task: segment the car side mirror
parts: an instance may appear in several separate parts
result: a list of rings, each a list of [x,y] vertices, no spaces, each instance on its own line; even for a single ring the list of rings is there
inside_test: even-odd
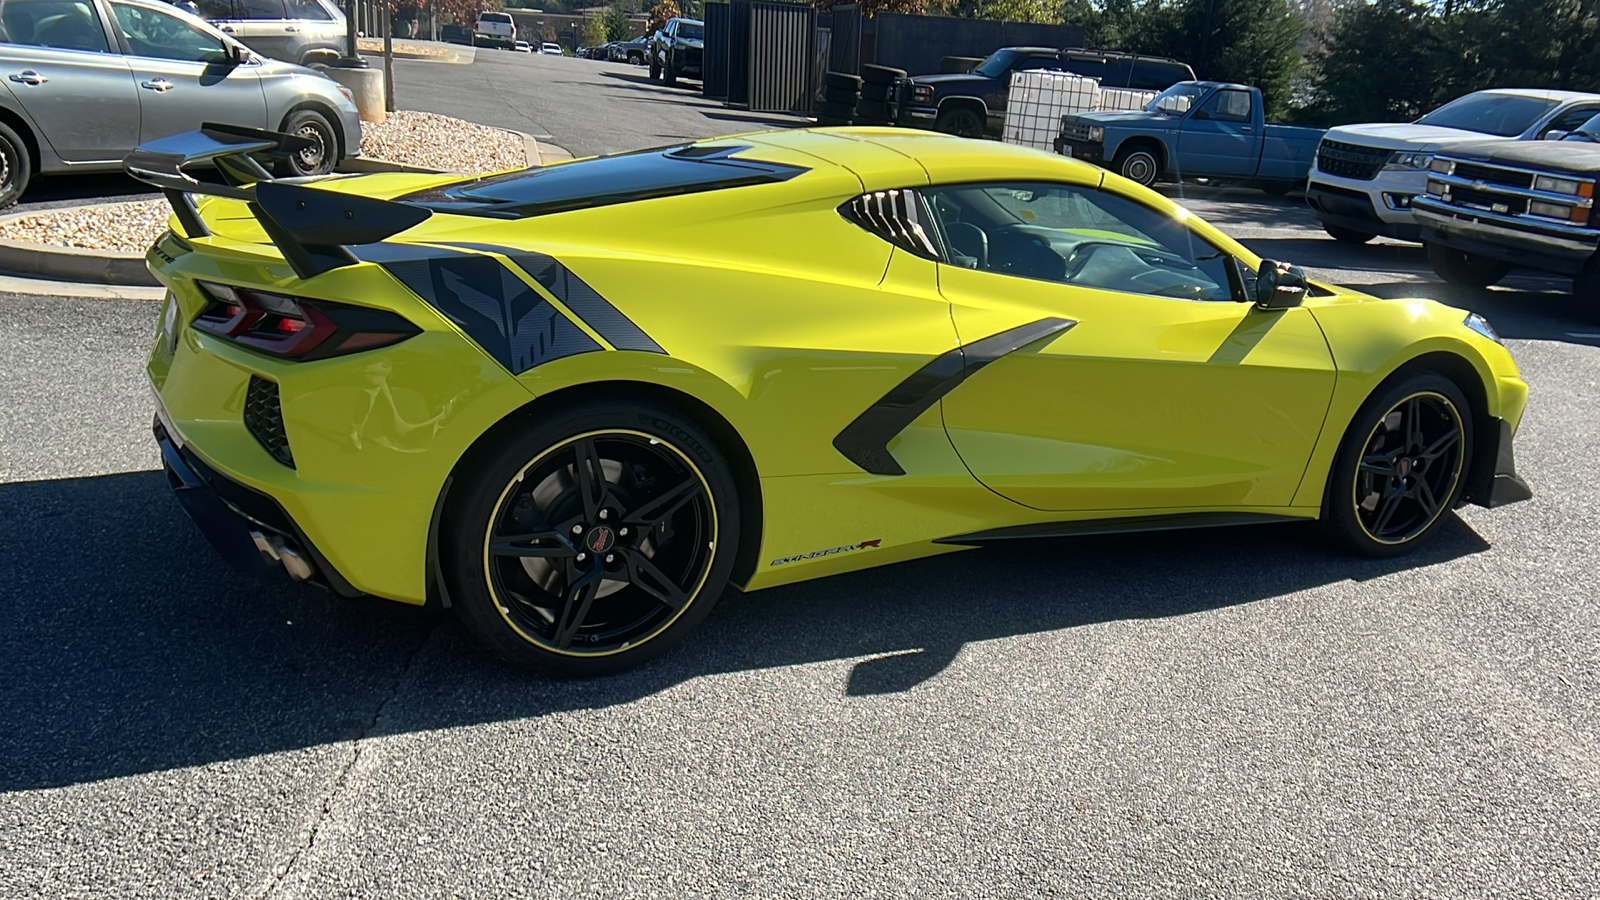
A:
[[[1540,139],[1546,141],[1560,141],[1565,139],[1571,132],[1557,129],[1546,132]]]
[[[224,40],[223,45],[224,62],[230,66],[237,66],[248,62],[248,53],[242,45]]]
[[[1307,283],[1302,270],[1289,264],[1272,260],[1263,260],[1256,277],[1256,307],[1265,310],[1286,309],[1301,306],[1307,292]]]

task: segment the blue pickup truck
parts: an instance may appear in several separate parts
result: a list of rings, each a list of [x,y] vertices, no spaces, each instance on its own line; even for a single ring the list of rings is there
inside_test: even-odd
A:
[[[1179,180],[1197,178],[1255,185],[1271,193],[1282,193],[1305,184],[1323,129],[1265,123],[1260,90],[1246,85],[1205,81],[1189,81],[1175,84],[1150,101],[1141,111],[1089,113],[1063,116],[1056,148],[1059,153],[1098,164],[1146,186],[1160,179]]]

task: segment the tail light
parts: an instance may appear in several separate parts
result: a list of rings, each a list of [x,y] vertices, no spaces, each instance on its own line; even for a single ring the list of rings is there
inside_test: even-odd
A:
[[[419,333],[421,329],[399,315],[388,311],[321,301],[202,281],[199,285],[209,302],[192,324],[198,330],[280,358],[302,361],[322,359],[395,344]]]

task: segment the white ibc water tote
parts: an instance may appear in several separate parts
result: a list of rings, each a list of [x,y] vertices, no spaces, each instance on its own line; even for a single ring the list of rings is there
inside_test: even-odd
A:
[[[1053,152],[1055,138],[1059,135],[1062,115],[1102,110],[1139,110],[1160,92],[1101,87],[1096,79],[1058,71],[1031,70],[1012,73],[1002,141]]]

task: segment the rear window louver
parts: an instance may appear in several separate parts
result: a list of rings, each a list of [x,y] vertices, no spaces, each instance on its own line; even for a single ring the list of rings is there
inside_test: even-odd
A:
[[[841,214],[866,230],[878,235],[892,244],[916,255],[935,260],[940,259],[940,253],[932,238],[923,213],[921,201],[914,192],[905,190],[887,190],[864,194],[850,201],[840,208]]]

